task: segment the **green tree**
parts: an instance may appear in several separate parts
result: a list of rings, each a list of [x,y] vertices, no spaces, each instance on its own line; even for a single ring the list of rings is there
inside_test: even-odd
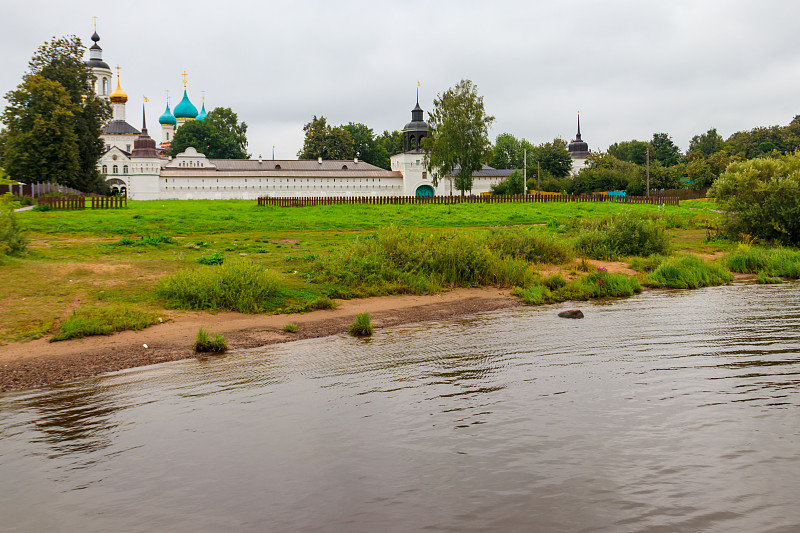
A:
[[[691,139],[687,153],[698,152],[708,156],[724,149],[725,145],[725,141],[717,132],[716,128],[711,128],[704,134],[696,135]]]
[[[61,83],[37,75],[27,76],[17,89],[6,94],[8,104],[3,113],[3,121],[8,128],[5,150],[2,163],[7,173],[15,180],[26,183],[55,182],[71,186],[77,184],[81,168],[78,136],[75,131],[75,115],[79,110]]]
[[[69,141],[61,147],[77,150],[78,171],[61,173],[62,183],[87,192],[103,192],[108,189],[97,169],[97,161],[105,149],[100,136],[102,126],[110,117],[110,109],[107,103],[94,94],[91,71],[83,59],[85,48],[76,36],[55,38],[39,47],[29,63],[29,67],[18,90],[25,88],[45,91],[39,96],[56,96],[54,90],[44,88],[40,83],[26,84],[27,80],[34,77],[44,78],[60,85],[69,102],[66,111],[71,114],[72,135],[67,134],[65,139],[75,135],[78,141],[73,148]],[[18,142],[23,131],[15,131],[5,118],[8,129],[8,142],[16,138],[12,156],[5,155],[5,159],[48,160],[51,156],[41,143],[30,144],[26,149]],[[64,168],[71,167],[73,159],[71,154],[61,153],[70,163],[65,163]],[[55,177],[42,174],[36,181],[47,181]],[[52,124],[62,119],[56,118],[49,120],[43,116],[43,120]],[[65,103],[60,92],[58,97],[59,106]],[[12,119],[7,111],[3,116]],[[36,152],[44,148],[48,153]],[[49,108],[55,113],[55,104]],[[35,179],[30,175],[25,179]]]
[[[320,157],[327,160],[339,160],[352,159],[354,155],[354,142],[350,132],[342,127],[330,127],[324,115],[318,118],[315,114],[310,122],[304,126],[305,137],[303,149],[298,154],[299,159],[304,160],[316,159]]]
[[[571,173],[572,167],[572,159],[567,149],[567,143],[562,139],[556,138],[551,142],[543,143],[534,148],[532,154],[530,148],[528,152],[528,166],[536,163],[540,164],[542,171],[556,178],[565,178]]]
[[[247,142],[246,135],[247,126],[245,122],[239,123],[237,114],[229,108],[214,108],[203,121],[194,120],[187,122],[177,130],[171,143],[170,153],[173,157],[184,151],[189,147],[193,147],[210,159],[246,159],[251,156],[246,151]]]
[[[679,147],[675,145],[669,135],[665,133],[654,133],[651,143],[652,150],[651,155],[651,159],[659,162],[663,165],[667,167],[677,164],[680,160],[681,154]]]
[[[454,87],[449,89],[434,100],[434,107],[429,116],[429,137],[423,138],[423,147],[426,151],[424,158],[426,167],[430,170],[434,185],[438,185],[439,180],[448,176],[453,176],[453,186],[463,194],[472,189],[473,174],[481,169],[484,161],[491,148],[488,136],[488,129],[495,118],[486,114],[483,102],[483,97],[478,95],[476,86],[469,80],[462,80]]]
[[[237,113],[233,112],[230,108],[217,107],[208,113],[204,121],[212,125],[220,135],[226,147],[224,157],[215,157],[222,159],[249,159],[250,155],[247,151],[247,124],[244,122],[239,123]]]
[[[723,227],[731,236],[738,237],[743,234],[771,241],[776,241],[792,245],[800,245],[800,152],[778,158],[761,158],[731,163],[726,170],[713,184],[708,194],[716,199],[725,214]]]
[[[503,133],[497,136],[492,152],[491,166],[498,169],[514,169],[523,167],[523,146],[521,141],[509,133]]]
[[[386,130],[377,137],[376,141],[384,147],[388,157],[398,154],[403,152],[403,142],[402,133],[396,130],[390,132]],[[387,159],[386,166],[381,168],[389,168],[389,164]]]
[[[524,189],[523,180],[524,182],[523,172],[519,170],[513,170],[509,177],[496,184],[491,186],[491,193],[495,195],[518,195],[524,193]]]
[[[377,140],[372,129],[363,124],[351,122],[341,127],[348,132],[353,140],[353,146],[354,156],[367,163],[384,168],[388,168],[389,162],[389,157],[384,145]]]
[[[646,156],[649,145],[648,143],[636,140],[632,140],[611,144],[606,153],[621,161],[625,161],[640,165],[646,164]]]

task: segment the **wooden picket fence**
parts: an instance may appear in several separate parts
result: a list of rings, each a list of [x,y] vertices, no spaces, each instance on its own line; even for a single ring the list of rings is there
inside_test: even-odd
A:
[[[48,205],[53,209],[60,209],[64,210],[71,209],[85,209],[88,207],[92,209],[104,209],[125,208],[127,205],[127,197],[87,196],[61,196],[59,197],[41,197],[36,199],[39,205]]]
[[[328,205],[344,205],[357,204],[380,205],[424,204],[441,204],[445,205],[467,203],[533,203],[556,202],[608,202],[632,204],[670,205],[678,206],[680,200],[676,197],[655,197],[633,196],[617,197],[597,194],[593,195],[535,194],[531,195],[515,195],[501,196],[497,195],[469,196],[449,196],[419,197],[415,196],[373,197],[258,197],[258,206],[297,207]]]

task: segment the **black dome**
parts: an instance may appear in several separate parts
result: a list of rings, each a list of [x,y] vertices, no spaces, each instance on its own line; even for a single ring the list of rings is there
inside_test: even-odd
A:
[[[91,68],[101,68],[105,69],[110,70],[110,69],[109,65],[100,59],[94,58],[90,58],[87,62],[87,66]]]
[[[96,31],[95,31],[91,37],[91,40],[95,42],[96,44],[100,39],[100,38]]]
[[[402,131],[420,131],[425,130],[426,132],[429,128],[427,123],[423,121],[414,121],[407,123],[404,127]]]

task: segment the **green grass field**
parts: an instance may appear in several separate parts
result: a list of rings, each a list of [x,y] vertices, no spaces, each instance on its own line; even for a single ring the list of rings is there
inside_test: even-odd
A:
[[[171,201],[129,202],[128,207],[120,210],[25,212],[15,214],[31,240],[27,255],[20,258],[4,258],[0,266],[0,300],[4,311],[0,317],[0,342],[14,342],[55,335],[61,323],[77,311],[102,316],[105,309],[123,306],[166,319],[174,312],[167,309],[168,298],[161,299],[156,288],[171,275],[184,270],[201,272],[219,266],[198,264],[201,257],[223,257],[225,265],[242,260],[271,271],[278,288],[255,307],[261,312],[302,311],[328,305],[327,296],[341,296],[340,286],[330,281],[311,281],[322,259],[359,241],[390,225],[417,233],[446,238],[454,232],[469,240],[470,233],[481,239],[492,228],[527,227],[547,238],[562,240],[570,247],[589,220],[605,220],[628,211],[655,219],[665,226],[674,251],[711,254],[730,249],[735,245],[724,242],[706,244],[708,229],[716,224],[715,204],[705,201],[685,201],[678,207],[591,203],[413,205],[389,206],[352,205],[293,208],[258,207],[254,201]],[[561,267],[568,275],[572,258]],[[532,272],[540,268],[533,263]]]

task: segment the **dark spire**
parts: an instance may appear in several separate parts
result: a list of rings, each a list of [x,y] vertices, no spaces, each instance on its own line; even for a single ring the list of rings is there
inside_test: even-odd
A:
[[[143,124],[142,133],[146,135],[147,133],[146,122],[145,109],[144,102],[143,104],[143,113],[142,120]]]
[[[577,122],[577,133],[575,141],[581,141],[580,124],[580,115],[578,111]]]
[[[140,135],[134,142],[134,148],[131,154],[131,158],[158,158],[159,156],[156,147],[156,142],[147,133],[145,113],[145,107],[143,103],[143,115],[142,119],[143,127]]]
[[[580,115],[578,111],[577,124],[578,128],[576,138],[569,144],[567,148],[572,158],[584,158],[588,156],[590,152],[589,151],[588,143],[587,143],[581,139],[580,124]]]

